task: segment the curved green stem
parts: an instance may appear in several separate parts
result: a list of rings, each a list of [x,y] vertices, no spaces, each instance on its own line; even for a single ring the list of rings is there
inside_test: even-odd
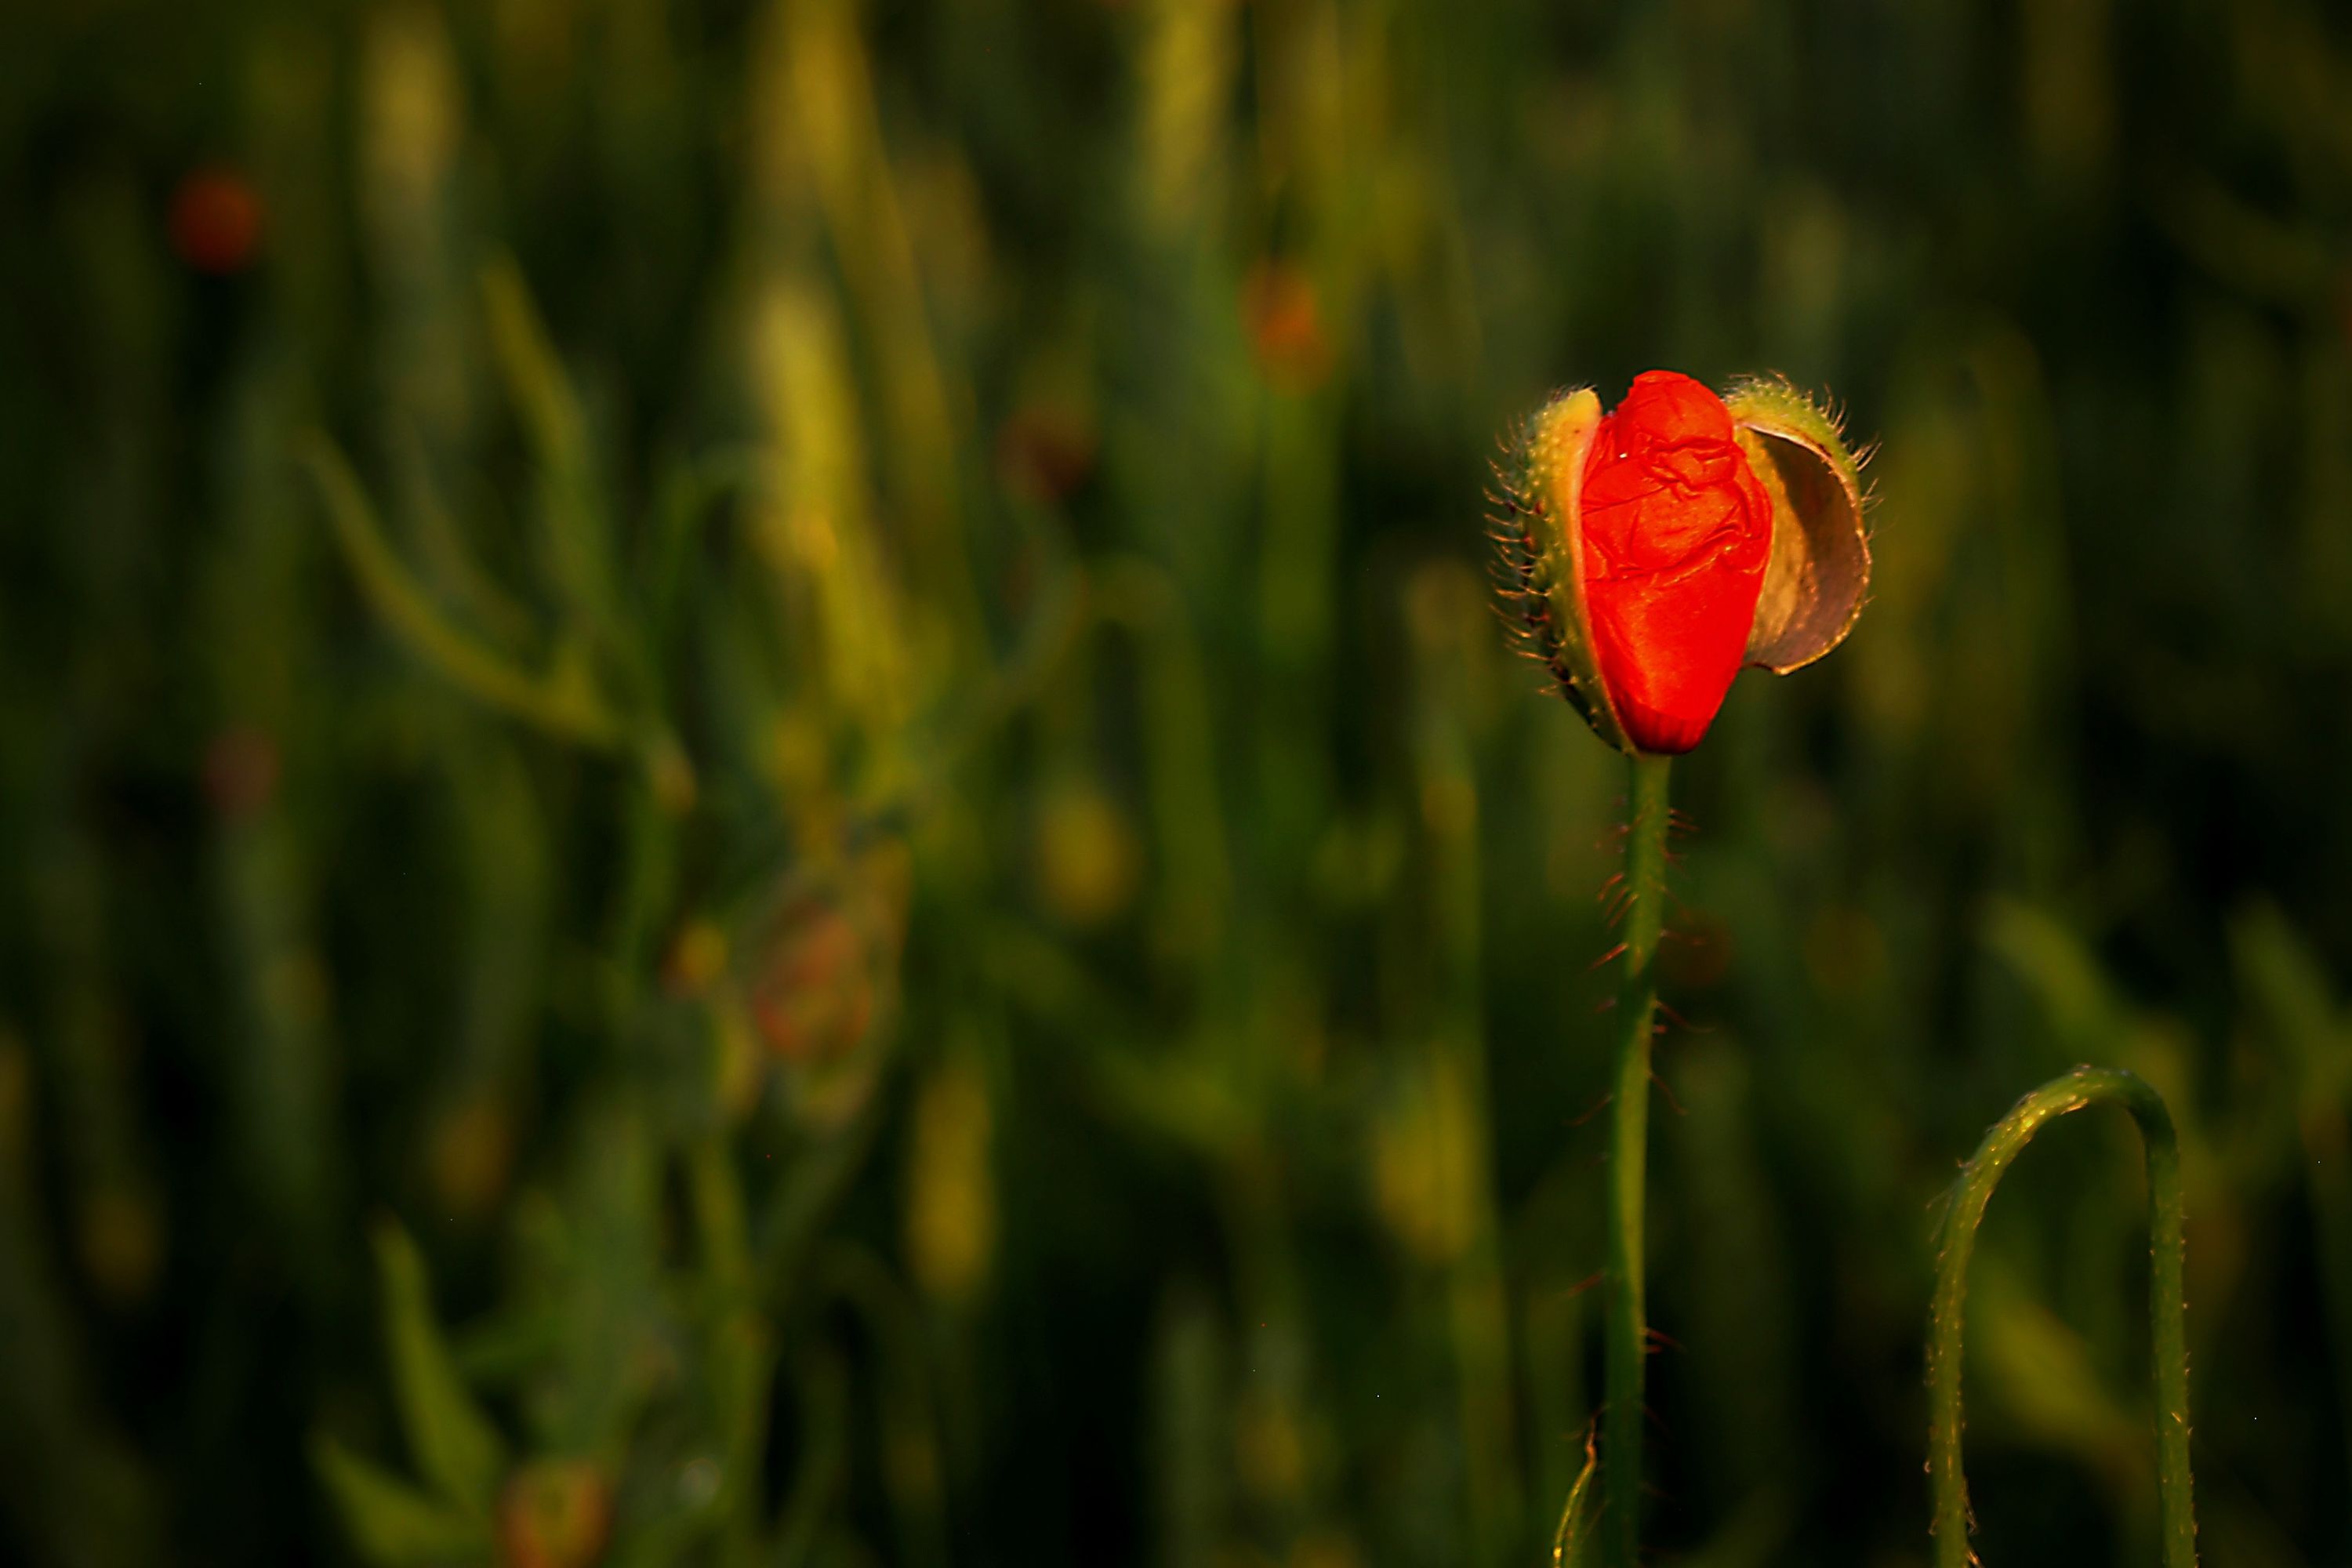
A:
[[[2044,1123],[2102,1100],[2118,1100],[2138,1124],[2146,1152],[2152,1250],[2149,1289],[2163,1561],[2165,1568],[2196,1568],[2195,1532],[2191,1486],[2183,1272],[2185,1253],[2179,1155],[2175,1128],[2164,1101],[2147,1083],[2127,1071],[2080,1067],[2025,1096],[1989,1133],[1964,1170],[1953,1195],[1937,1268],[1928,1355],[1931,1417],[1929,1467],[1932,1478],[1937,1568],[1969,1568],[1975,1560],[1969,1540],[1971,1523],[1961,1458],[1963,1314],[1968,1265],[1986,1206],[2003,1173]]]
[[[1623,962],[1618,1004],[1619,1038],[1613,1077],[1610,1136],[1605,1402],[1601,1449],[1604,1560],[1609,1568],[1636,1568],[1639,1559],[1646,1344],[1643,1236],[1646,1141],[1656,989],[1654,964],[1664,917],[1669,772],[1668,758],[1636,755],[1631,765],[1625,875]]]

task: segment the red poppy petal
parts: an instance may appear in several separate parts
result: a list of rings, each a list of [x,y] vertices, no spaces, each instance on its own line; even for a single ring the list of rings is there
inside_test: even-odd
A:
[[[1633,744],[1643,752],[1686,752],[1704,736],[1743,659],[1770,545],[1771,505],[1736,440],[1728,414],[1711,390],[1684,375],[1655,371],[1643,374],[1596,433],[1584,478],[1580,525],[1586,596],[1600,674]]]

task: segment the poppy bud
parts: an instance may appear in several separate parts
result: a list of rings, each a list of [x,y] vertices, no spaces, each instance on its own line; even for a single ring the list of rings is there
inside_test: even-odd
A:
[[[1744,382],[1726,399],[1678,373],[1652,371],[1638,377],[1619,407],[1605,416],[1590,388],[1557,395],[1530,423],[1502,477],[1496,530],[1504,558],[1504,593],[1528,647],[1601,737],[1628,753],[1675,754],[1700,741],[1740,667],[1753,664],[1782,674],[1823,655],[1842,640],[1859,611],[1869,571],[1858,471],[1832,421],[1785,383]]]

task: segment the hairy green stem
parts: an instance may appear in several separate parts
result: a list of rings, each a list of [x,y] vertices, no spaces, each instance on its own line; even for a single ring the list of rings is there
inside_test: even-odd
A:
[[[1643,1237],[1647,1124],[1656,990],[1654,963],[1663,923],[1670,766],[1664,757],[1636,756],[1631,765],[1624,889],[1623,963],[1617,1005],[1619,1033],[1612,1087],[1609,1166],[1607,1347],[1601,1455],[1605,1527],[1602,1533],[1606,1568],[1637,1568],[1639,1554],[1646,1344]]]
[[[2149,1292],[2163,1564],[2168,1568],[2196,1568],[2195,1531],[2191,1486],[2183,1276],[2185,1252],[2179,1156],[2175,1128],[2164,1101],[2147,1083],[2126,1071],[2081,1067],[2028,1094],[1990,1131],[1963,1172],[1951,1201],[1937,1269],[1928,1353],[1931,1418],[1929,1453],[1937,1568],[1969,1568],[1975,1561],[1969,1539],[1972,1524],[1961,1460],[1963,1321],[1968,1264],[1987,1205],[2003,1173],[2040,1129],[2054,1118],[2104,1100],[2118,1100],[2139,1126],[2146,1153],[2151,1237]]]

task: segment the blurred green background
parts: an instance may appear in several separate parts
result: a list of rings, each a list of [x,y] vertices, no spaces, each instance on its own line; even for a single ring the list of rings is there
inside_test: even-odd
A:
[[[1363,1568],[1542,1562],[1596,1396],[1606,973],[1597,972],[1622,768],[1506,648],[1483,584],[1482,496],[1496,437],[1561,383],[1773,370],[1835,393],[1874,457],[1875,601],[1839,654],[1786,681],[1748,675],[1687,763],[1654,1164],[1655,1558],[1701,1568],[1926,1562],[1922,1338],[1939,1191],[2014,1096],[2080,1059],[2134,1068],[2165,1090],[2184,1130],[2202,1545],[2216,1568],[2352,1561],[2352,23],[2323,0],[1451,2],[1445,0],[83,1],[7,8],[0,86],[0,1559],[31,1564],[403,1563]],[[2154,1554],[2139,1172],[2123,1117],[2087,1115],[2037,1142],[1992,1205],[1971,1308],[1970,1457],[1985,1559],[1997,1565],[2144,1563]]]

